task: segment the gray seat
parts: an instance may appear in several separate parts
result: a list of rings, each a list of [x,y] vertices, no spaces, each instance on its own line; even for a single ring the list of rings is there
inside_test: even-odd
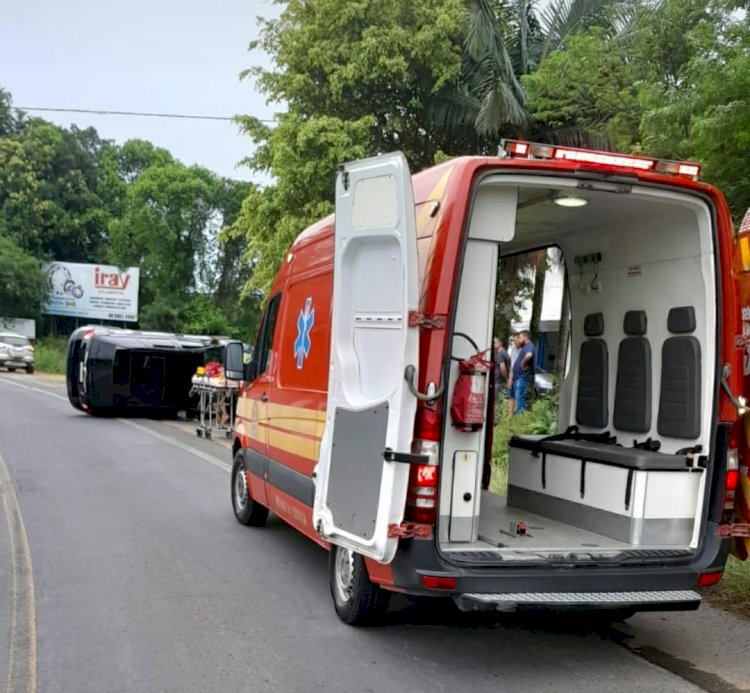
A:
[[[623,329],[627,337],[620,342],[618,353],[618,361],[613,420],[613,425],[618,430],[641,433],[648,432],[651,427],[652,388],[651,365],[652,357],[650,343],[644,336],[647,331],[647,317],[645,311],[629,311],[625,313]]]
[[[596,428],[602,428],[607,426],[609,418],[608,403],[608,352],[606,342],[602,339],[593,338],[585,341],[581,344],[576,409],[576,422],[581,425]],[[604,319],[601,313],[586,315],[584,322],[584,334],[588,337],[600,337],[604,332]]]
[[[542,451],[548,454],[557,454],[565,457],[576,458],[587,461],[633,469],[653,471],[681,471],[687,469],[686,457],[679,455],[673,455],[636,448],[627,448],[616,445],[597,443],[586,441],[564,440],[542,441],[541,446]]]
[[[701,427],[701,348],[699,340],[691,334],[696,328],[695,310],[692,306],[671,309],[668,316],[668,331],[676,335],[665,340],[662,349],[662,366],[659,407],[657,426],[658,433],[663,436],[675,438],[694,439],[700,435]]]

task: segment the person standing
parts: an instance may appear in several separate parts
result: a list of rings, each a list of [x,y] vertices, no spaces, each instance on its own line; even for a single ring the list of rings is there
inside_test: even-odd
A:
[[[512,369],[511,384],[515,406],[511,402],[511,413],[519,414],[527,409],[527,397],[529,386],[533,384],[535,373],[535,347],[531,340],[530,334],[526,329],[516,334],[515,343],[518,350]]]
[[[510,374],[511,364],[511,360],[507,350],[503,339],[495,337],[493,341],[494,353],[493,357],[494,365],[495,389],[495,405],[497,406],[507,387]]]

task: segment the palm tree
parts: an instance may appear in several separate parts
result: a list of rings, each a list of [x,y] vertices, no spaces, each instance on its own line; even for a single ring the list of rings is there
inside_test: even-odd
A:
[[[431,114],[434,126],[446,131],[461,132],[470,126],[488,150],[501,133],[510,136],[528,135],[535,131],[534,124],[525,106],[523,89],[518,78],[536,70],[550,53],[561,48],[569,37],[595,26],[602,27],[614,38],[623,40],[632,35],[640,17],[641,0],[554,0],[541,11],[537,11],[536,0],[466,0],[467,28],[462,55],[462,73],[458,84],[440,91],[432,105]],[[586,133],[537,130],[542,139],[560,143],[580,144]]]

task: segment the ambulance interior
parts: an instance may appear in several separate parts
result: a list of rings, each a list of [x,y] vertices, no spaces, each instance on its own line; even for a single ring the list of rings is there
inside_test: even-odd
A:
[[[670,190],[593,180],[493,174],[478,183],[470,217],[455,319],[452,356],[465,359],[475,352],[461,332],[485,349],[492,344],[498,277],[499,258],[554,247],[550,257],[563,257],[570,311],[559,320],[569,320],[570,334],[559,384],[559,410],[556,433],[515,436],[508,443],[507,469],[493,464],[490,489],[481,489],[487,435],[494,429],[490,420],[477,432],[461,431],[448,422],[443,443],[439,501],[439,543],[447,558],[474,563],[587,562],[684,556],[698,547],[703,518],[711,424],[714,413],[717,303],[713,237],[709,207],[702,200]],[[459,374],[457,360],[451,360],[448,403]],[[494,436],[508,420],[500,417]]]

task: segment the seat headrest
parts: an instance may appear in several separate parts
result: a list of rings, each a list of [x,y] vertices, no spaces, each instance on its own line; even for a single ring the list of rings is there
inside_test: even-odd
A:
[[[637,336],[646,334],[647,328],[647,317],[645,311],[636,310],[632,310],[625,313],[623,324],[623,331],[628,335],[633,336]]]
[[[584,320],[584,331],[585,335],[590,337],[603,335],[604,329],[604,319],[602,313],[594,313],[586,316]]]
[[[669,312],[668,317],[668,330],[672,333],[691,333],[695,331],[696,325],[695,311],[693,306],[672,308]]]

